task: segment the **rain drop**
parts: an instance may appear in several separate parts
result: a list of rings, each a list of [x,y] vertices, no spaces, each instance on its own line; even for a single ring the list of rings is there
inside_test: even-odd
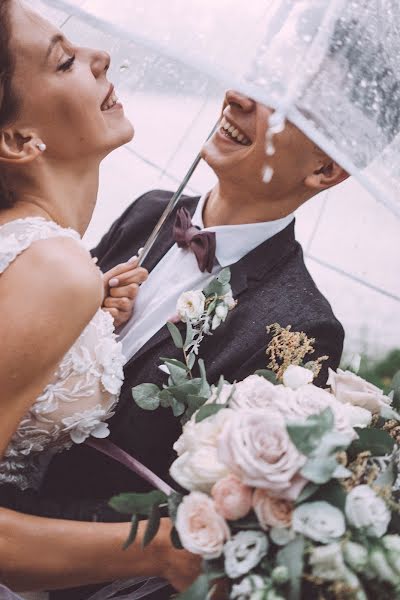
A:
[[[263,180],[266,184],[267,183],[271,182],[274,172],[272,167],[268,166],[265,169],[263,176]]]

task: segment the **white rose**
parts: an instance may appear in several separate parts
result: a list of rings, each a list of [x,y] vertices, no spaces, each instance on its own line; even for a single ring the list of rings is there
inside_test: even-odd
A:
[[[313,547],[309,561],[312,568],[312,575],[317,578],[327,581],[333,581],[346,579],[348,571],[344,562],[342,552],[341,545],[338,543],[332,543],[325,546],[319,546]]]
[[[191,452],[196,450],[205,445],[217,446],[220,434],[225,424],[234,414],[232,410],[228,409],[222,409],[217,413],[197,423],[194,415],[191,420],[186,423],[183,428],[183,432],[174,445],[174,450],[180,455],[187,451]],[[230,386],[224,386],[220,395],[229,395],[230,391]]]
[[[232,417],[228,420],[221,432],[218,445],[218,455],[221,462],[245,484],[253,487],[265,489],[288,499],[295,499],[307,482],[299,476],[299,472],[306,460],[304,456],[299,453],[289,437],[284,419],[273,410],[253,409],[233,411]]]
[[[264,592],[267,586],[267,582],[261,576],[257,575],[250,575],[245,578],[239,583],[233,585],[230,596],[230,600],[256,600],[258,591],[262,593],[260,599],[264,597]]]
[[[374,537],[380,537],[386,533],[391,518],[391,514],[384,500],[375,493],[369,485],[360,485],[356,487],[347,495],[345,509],[346,516],[350,524],[358,529],[364,529],[367,535]]]
[[[324,544],[328,544],[335,541],[343,535],[346,529],[344,515],[339,509],[324,501],[318,501],[303,504],[297,507],[293,513],[292,524],[293,530],[304,535],[313,540]]]
[[[351,568],[355,572],[361,573],[365,571],[368,565],[368,550],[363,546],[357,543],[349,541],[346,541],[344,545],[343,552],[344,558],[346,562]]]
[[[384,395],[382,390],[351,372],[338,369],[337,374],[329,368],[329,374],[328,383],[337,399],[344,404],[350,404],[364,408],[375,414],[379,414],[381,409],[386,406],[390,406],[391,402],[390,398]]]
[[[305,385],[312,383],[314,376],[313,372],[309,369],[304,368],[300,366],[290,365],[285,371],[283,377],[283,382],[285,386],[295,390]]]
[[[207,495],[200,492],[193,492],[184,498],[178,508],[176,521],[175,525],[179,535],[182,544],[186,550],[193,553],[201,556],[208,561],[219,557],[222,553],[224,544],[230,537],[230,532],[227,524],[222,517],[216,510],[212,499]]]
[[[268,549],[268,541],[267,537],[264,533],[257,531],[241,531],[224,544],[225,566],[225,572],[229,578],[234,579],[246,574],[258,564],[267,553]]]
[[[202,291],[187,291],[180,296],[177,302],[177,311],[179,318],[184,322],[191,321],[197,322],[204,312],[206,299]]]
[[[274,385],[262,376],[256,375],[251,375],[242,381],[235,384],[235,388],[230,403],[231,408],[268,408],[273,407],[277,410],[286,405],[290,390],[281,385]]]
[[[345,414],[350,424],[354,428],[366,428],[371,424],[372,420],[372,413],[369,411],[361,407],[347,404],[343,406]]]
[[[185,452],[174,461],[170,468],[170,475],[179,485],[190,491],[197,490],[209,493],[216,482],[228,475],[229,471],[225,465],[218,460],[217,450],[214,446],[206,445],[192,452]]]

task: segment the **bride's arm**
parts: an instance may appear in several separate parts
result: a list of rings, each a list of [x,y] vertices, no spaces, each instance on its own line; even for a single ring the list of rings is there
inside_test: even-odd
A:
[[[170,541],[170,523],[168,519],[162,519],[159,533],[150,545],[142,550],[141,543],[146,523],[140,522],[136,542],[126,550],[121,549],[129,533],[129,524],[81,523],[28,516],[4,509],[0,509],[0,581],[16,591],[70,588],[75,586],[93,583],[103,583],[117,579],[135,576],[158,576],[168,579],[177,590],[185,589],[197,576],[200,564],[198,558],[182,550],[177,550],[172,547]]]

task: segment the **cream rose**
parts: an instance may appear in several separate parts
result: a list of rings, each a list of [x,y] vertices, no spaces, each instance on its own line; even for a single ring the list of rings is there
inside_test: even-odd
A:
[[[193,492],[187,496],[185,496],[177,511],[176,528],[183,546],[188,551],[201,556],[208,561],[219,557],[222,553],[224,544],[230,537],[230,532],[226,522],[220,514],[215,509],[214,503],[210,497],[200,492]]]
[[[228,475],[229,471],[225,465],[218,460],[217,449],[210,445],[205,445],[192,452],[185,452],[174,461],[170,469],[170,474],[177,483],[187,490],[192,491],[197,490],[209,493],[214,484],[222,478]]]
[[[262,529],[266,531],[270,528],[285,528],[290,527],[292,519],[293,508],[293,504],[286,500],[276,497],[270,496],[267,491],[259,489],[254,492],[253,499],[253,508]]]
[[[241,409],[246,408],[264,408],[275,407],[278,411],[280,404],[285,405],[288,389],[281,385],[276,386],[263,377],[256,375],[251,375],[242,381],[235,384],[235,388],[230,401],[230,407],[234,409],[237,408]]]
[[[252,506],[252,488],[245,486],[235,475],[230,475],[218,481],[213,487],[211,492],[215,505],[217,511],[227,520],[237,520],[246,516],[249,512]]]
[[[377,537],[381,537],[386,533],[391,517],[391,513],[384,500],[378,496],[370,486],[366,485],[360,485],[352,489],[346,499],[345,511],[347,519],[351,525],[358,529],[364,529],[368,536]]]
[[[245,484],[250,486],[269,490],[274,494],[290,498],[293,486],[296,483],[296,494],[300,493],[305,484],[304,479],[299,486],[298,473],[306,461],[305,457],[298,452],[288,435],[284,419],[273,410],[250,409],[248,410],[234,411],[232,416],[225,425],[221,433],[218,446],[218,455],[221,462]]]
[[[197,423],[194,415],[191,420],[187,422],[183,428],[183,432],[180,437],[174,445],[174,449],[179,456],[188,451],[191,452],[196,450],[205,445],[210,445],[216,447],[218,442],[219,436],[225,424],[234,414],[232,410],[228,409],[222,409],[217,413]],[[228,389],[227,394],[229,395]]]
[[[305,385],[312,383],[314,376],[313,372],[309,369],[299,366],[294,365],[290,365],[285,371],[283,375],[283,382],[285,386],[295,390]]]
[[[183,322],[192,321],[198,321],[204,312],[206,299],[202,291],[187,291],[180,296],[177,302],[177,312],[179,317]]]
[[[351,372],[339,369],[336,373],[329,368],[329,375],[328,382],[337,400],[344,404],[351,404],[368,410],[374,414],[379,414],[382,407],[390,406],[391,402],[390,398],[384,395],[382,390]]]

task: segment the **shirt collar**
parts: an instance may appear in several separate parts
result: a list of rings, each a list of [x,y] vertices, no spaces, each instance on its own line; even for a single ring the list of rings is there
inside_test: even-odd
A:
[[[221,267],[225,267],[237,262],[259,245],[271,238],[284,229],[291,223],[294,218],[293,213],[281,219],[266,222],[234,225],[225,225],[206,228],[205,229],[202,216],[204,207],[209,195],[209,192],[202,196],[198,204],[191,222],[202,230],[216,233],[216,258]]]

